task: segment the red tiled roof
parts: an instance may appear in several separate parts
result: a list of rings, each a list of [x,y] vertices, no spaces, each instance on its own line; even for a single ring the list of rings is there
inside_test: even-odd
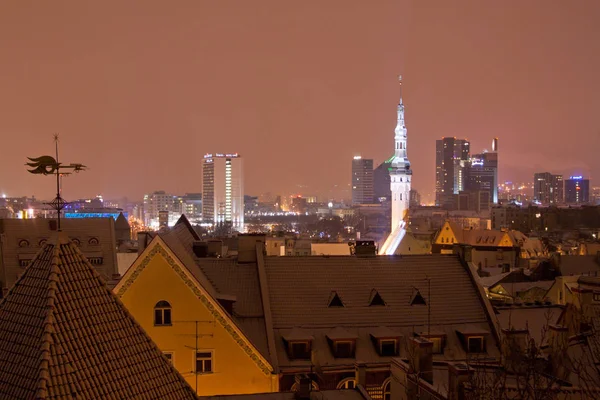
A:
[[[62,233],[46,244],[0,304],[0,399],[54,399],[71,398],[94,399],[196,399],[194,391],[176,371],[104,282],[75,245]]]

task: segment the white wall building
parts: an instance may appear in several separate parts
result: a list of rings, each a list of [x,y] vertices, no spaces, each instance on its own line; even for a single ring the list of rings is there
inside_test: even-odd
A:
[[[237,153],[227,154],[222,154],[205,154],[203,164],[203,201],[202,206],[203,222],[215,225],[226,223],[231,223],[233,229],[242,232],[244,231],[244,203],[243,180],[243,172],[242,159]]]

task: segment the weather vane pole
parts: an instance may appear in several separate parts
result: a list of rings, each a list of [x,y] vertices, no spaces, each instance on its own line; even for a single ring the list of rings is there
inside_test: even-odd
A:
[[[60,232],[61,229],[61,212],[67,203],[61,196],[61,190],[60,179],[62,175],[68,175],[74,172],[79,172],[85,170],[86,166],[82,164],[72,164],[64,165],[59,162],[58,144],[59,140],[58,134],[54,134],[55,148],[56,159],[51,156],[42,156],[35,158],[28,158],[29,162],[24,164],[33,169],[27,171],[33,174],[51,175],[56,174],[56,198],[49,203],[57,212],[57,227]]]

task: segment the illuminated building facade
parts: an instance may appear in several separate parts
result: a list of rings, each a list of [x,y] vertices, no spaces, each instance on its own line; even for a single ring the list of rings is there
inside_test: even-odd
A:
[[[534,173],[534,201],[544,205],[551,205],[560,204],[564,202],[563,189],[563,175],[554,175],[548,172]]]
[[[454,137],[445,137],[436,141],[436,205],[450,207],[454,202],[454,194],[457,194],[465,189],[466,172],[469,166],[470,144],[466,139],[458,139]]]
[[[496,204],[498,203],[498,153],[494,151],[492,152],[486,152],[471,156],[469,166],[466,172],[467,182],[466,180],[465,190],[470,192],[483,191],[488,192],[490,202]],[[495,143],[497,143],[497,139],[495,139]]]
[[[364,159],[359,156],[355,156],[352,162],[352,205],[369,204],[373,202],[374,189],[373,182],[374,184],[373,169],[373,159]]]
[[[380,254],[394,254],[405,233],[404,226],[404,219],[409,208],[412,173],[411,166],[407,156],[407,130],[405,124],[402,96],[400,96],[400,101],[397,108],[397,124],[395,130],[395,144],[394,155],[391,161],[389,172],[390,177],[391,199],[391,232],[380,250]]]
[[[243,231],[244,227],[244,203],[242,158],[236,153],[231,154],[205,154],[203,164],[203,202],[202,206],[203,222],[214,225],[225,224],[231,224],[233,229],[239,231]]]
[[[143,220],[145,225],[154,228],[158,228],[159,224],[159,215],[161,211],[169,213],[180,212],[180,207],[178,206],[177,197],[164,191],[155,191],[154,193],[144,195],[144,202]]]
[[[568,204],[584,204],[589,203],[590,199],[589,193],[589,179],[585,179],[581,176],[571,176],[570,179],[565,180],[565,186],[564,184],[565,194],[565,202]]]

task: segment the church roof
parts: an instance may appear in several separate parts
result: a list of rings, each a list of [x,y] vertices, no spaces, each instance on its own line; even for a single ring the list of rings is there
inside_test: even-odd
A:
[[[59,233],[46,243],[0,304],[0,398],[15,398],[57,399],[61,398],[110,399],[134,398],[155,399],[196,399],[194,391],[177,372],[104,282],[80,251],[63,233]]]

